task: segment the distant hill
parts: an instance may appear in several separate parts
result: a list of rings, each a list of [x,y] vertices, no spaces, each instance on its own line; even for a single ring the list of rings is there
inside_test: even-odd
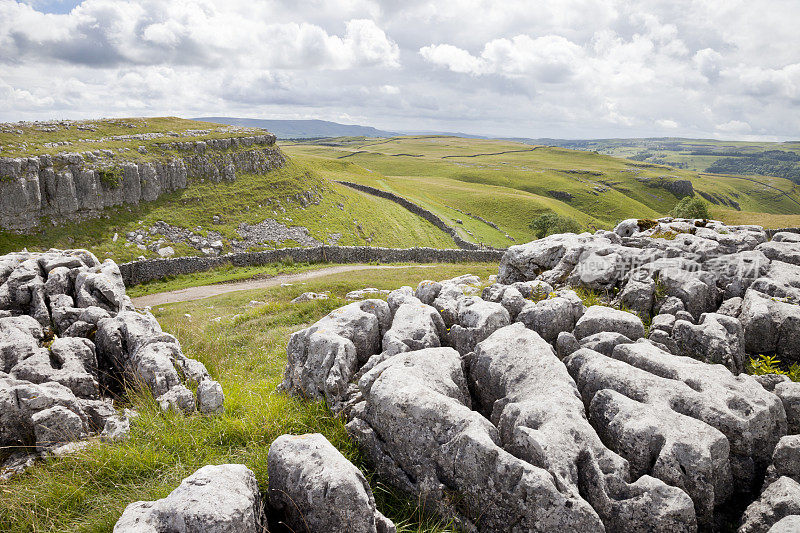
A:
[[[773,142],[722,141],[710,139],[666,138],[595,139],[581,140],[549,139],[514,139],[520,142],[579,150],[591,151],[647,163],[666,165],[677,168],[721,174],[776,176],[789,179],[800,185],[800,141]]]
[[[356,125],[349,125],[321,120],[278,120],[224,117],[201,117],[192,119],[195,120],[219,123],[237,126],[263,128],[274,134],[280,139],[316,138],[325,137],[352,137],[356,136],[373,137],[391,137],[399,135],[394,132],[384,131],[371,127]]]

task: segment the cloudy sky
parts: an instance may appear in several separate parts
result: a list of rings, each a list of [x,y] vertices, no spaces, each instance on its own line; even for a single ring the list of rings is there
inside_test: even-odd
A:
[[[260,0],[189,1],[127,0],[0,0],[0,120],[176,115],[184,117],[218,115],[260,118],[318,118],[395,130],[445,130],[506,136],[586,138],[616,136],[676,136],[769,139],[800,139],[800,3],[796,0],[593,0],[505,1],[449,0],[445,2],[345,0],[296,1]]]

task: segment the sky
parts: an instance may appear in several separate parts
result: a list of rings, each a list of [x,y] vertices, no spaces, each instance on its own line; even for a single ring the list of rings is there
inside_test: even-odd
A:
[[[1,121],[143,116],[226,116],[280,119],[319,119],[372,126],[393,131],[451,131],[512,137],[583,138],[677,136],[753,140],[800,140],[800,0],[611,0],[505,1],[449,0],[443,2],[347,0],[293,1],[270,0],[176,1],[142,0],[0,0],[0,117]]]

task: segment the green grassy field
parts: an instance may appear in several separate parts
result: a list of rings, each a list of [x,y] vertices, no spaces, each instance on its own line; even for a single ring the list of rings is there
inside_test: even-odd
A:
[[[427,267],[411,266],[398,269],[341,274],[309,280],[307,285],[238,292],[203,300],[156,307],[152,310],[165,330],[178,337],[186,355],[202,361],[223,387],[226,398],[224,415],[211,417],[178,415],[160,412],[146,396],[135,397],[129,402],[140,414],[133,420],[131,437],[122,443],[95,443],[74,454],[45,463],[39,463],[28,472],[0,486],[0,531],[29,532],[109,532],[128,503],[165,497],[184,478],[203,465],[230,462],[244,463],[255,472],[263,491],[267,485],[267,451],[274,438],[285,433],[320,432],[366,472],[375,493],[379,509],[401,526],[399,531],[449,532],[449,527],[424,514],[420,506],[387,488],[366,468],[354,443],[348,438],[341,420],[332,418],[321,403],[298,401],[276,391],[286,363],[285,347],[290,333],[309,325],[345,302],[342,298],[348,291],[368,287],[391,289],[407,284],[415,286],[423,279],[443,279],[470,272],[485,278],[497,271],[497,264],[464,264]],[[306,290],[331,292],[331,299],[297,304],[288,303],[294,297]],[[246,308],[251,299],[266,302],[262,307]]]
[[[649,185],[642,180],[666,177],[691,180],[695,190],[725,201],[729,205],[711,205],[714,215],[724,220],[746,221],[748,213],[775,215],[779,218],[759,215],[759,221],[780,224],[800,214],[800,189],[789,180],[769,177],[747,178],[723,175],[713,175],[630,161],[596,153],[502,141],[433,136],[395,138],[377,141],[352,138],[314,142],[283,143],[283,150],[293,157],[317,158],[327,177],[349,174],[345,179],[395,192],[433,211],[451,225],[461,229],[463,238],[496,246],[511,245],[506,233],[520,243],[532,239],[529,221],[542,212],[552,211],[577,221],[586,228],[607,228],[624,218],[654,217],[668,213],[680,199],[665,189]],[[477,215],[497,225],[499,230],[465,214]],[[737,203],[742,211],[731,208],[732,201]]]

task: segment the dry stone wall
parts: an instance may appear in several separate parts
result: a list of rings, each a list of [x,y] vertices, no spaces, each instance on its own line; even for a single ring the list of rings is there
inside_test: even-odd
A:
[[[247,137],[237,137],[199,141],[166,143],[158,146],[170,151],[170,155],[154,161],[138,162],[127,160],[123,156],[108,150],[78,153],[66,153],[23,158],[0,158],[0,228],[22,232],[29,231],[38,225],[44,216],[56,220],[97,217],[106,207],[156,200],[162,194],[186,188],[191,179],[208,179],[212,181],[235,180],[237,173],[262,173],[282,166],[285,162],[284,156],[274,144],[276,138],[270,134]]]
[[[289,258],[296,262],[319,263],[323,262],[340,263],[367,263],[371,262],[392,263],[403,262],[422,263],[445,262],[449,263],[498,261],[504,252],[497,250],[465,250],[422,248],[398,249],[374,247],[320,246],[311,248],[289,248],[259,252],[237,253],[214,257],[185,257],[136,261],[123,264],[119,267],[126,286],[131,286],[176,275],[197,273],[228,264],[236,266],[250,266],[274,263]]]

